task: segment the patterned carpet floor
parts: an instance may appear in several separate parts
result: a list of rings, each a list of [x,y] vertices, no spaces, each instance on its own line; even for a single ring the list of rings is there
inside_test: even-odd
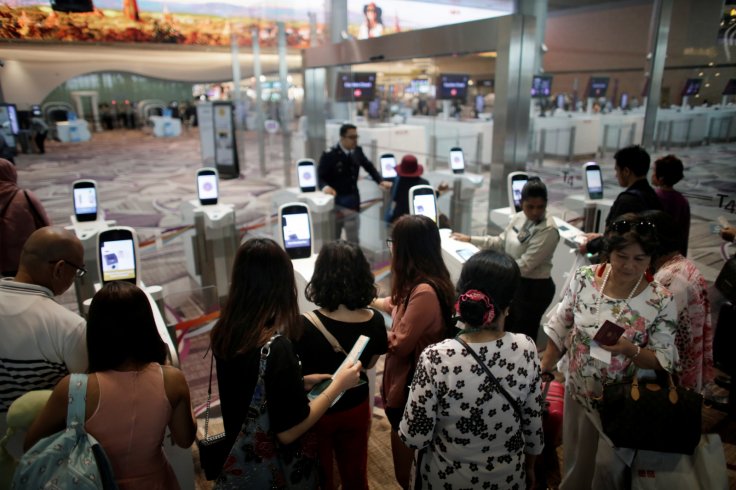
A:
[[[95,179],[98,183],[100,202],[107,218],[137,229],[142,245],[143,280],[148,284],[162,285],[168,301],[172,323],[199,315],[206,308],[198,295],[198,284],[188,275],[183,251],[181,203],[195,199],[194,174],[201,165],[199,136],[195,127],[174,138],[156,138],[142,131],[124,130],[95,133],[91,141],[77,144],[49,141],[45,155],[23,154],[17,158],[20,185],[33,191],[41,200],[53,222],[58,225],[69,225],[72,212],[71,183],[80,178]],[[715,227],[717,217],[722,215],[735,225],[734,206],[727,207],[736,196],[736,144],[715,144],[707,146],[676,148],[654,154],[653,159],[671,152],[679,156],[686,164],[686,179],[677,186],[691,201],[692,217],[689,257],[695,260],[710,283],[714,280],[723,262],[720,242]],[[284,184],[285,176],[281,140],[277,137],[271,139],[266,149],[267,161],[265,175],[261,174],[257,160],[257,134],[250,132],[244,135],[240,178],[221,181],[221,200],[234,206],[237,225],[243,237],[272,235],[273,196]],[[575,218],[563,208],[563,200],[569,194],[582,192],[580,165],[546,159],[542,165],[528,164],[527,170],[542,177],[550,191],[549,211],[567,220]],[[206,332],[191,331],[180,343],[182,366],[190,383],[193,401],[200,416],[206,399],[209,358],[203,358],[207,345]],[[375,412],[371,435],[369,468],[371,488],[395,488],[390,452],[388,425],[379,407]],[[725,445],[730,465],[736,464],[736,427],[719,412],[709,411],[705,423],[719,432],[729,442]],[[472,232],[485,232],[490,174],[486,171],[486,184],[476,192],[473,208]],[[603,170],[606,196],[614,197],[620,190],[615,183],[612,154],[598,160]],[[62,296],[61,301],[72,309],[77,309],[73,289]],[[718,292],[712,289],[713,312],[717,312],[723,301]],[[386,268],[385,258],[374,263],[377,273]],[[196,488],[209,488],[209,484],[199,477]],[[736,471],[730,471],[732,489],[736,488]],[[378,383],[382,372],[382,362],[378,368]]]

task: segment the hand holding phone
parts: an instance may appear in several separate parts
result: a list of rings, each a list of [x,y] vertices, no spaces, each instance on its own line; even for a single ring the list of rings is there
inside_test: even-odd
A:
[[[593,338],[599,345],[610,346],[615,345],[625,330],[624,328],[608,320],[606,320],[596,333]]]

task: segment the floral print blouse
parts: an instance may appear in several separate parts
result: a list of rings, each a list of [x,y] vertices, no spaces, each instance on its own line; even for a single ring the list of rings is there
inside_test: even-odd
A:
[[[693,262],[678,254],[660,267],[654,278],[673,293],[677,308],[678,319],[675,340],[678,350],[680,362],[678,367],[679,385],[700,392],[704,386],[713,380],[713,331],[711,321],[711,313],[706,281]]]
[[[523,414],[522,421],[505,397],[494,388],[486,373],[470,353],[457,340],[449,339],[427,347],[421,354],[399,430],[400,437],[410,448],[428,448],[422,458],[418,472],[424,489],[451,488],[455,490],[484,488],[495,489],[525,489],[525,454],[540,454],[543,448],[541,380],[536,346],[528,336],[506,332],[503,337],[493,341],[469,344],[512,397],[517,400]]]
[[[562,352],[569,351],[569,369],[566,387],[572,397],[589,411],[595,410],[597,398],[601,397],[604,384],[625,380],[632,377],[635,367],[629,356],[612,354],[610,365],[591,356],[591,341],[602,323],[609,320],[625,328],[623,336],[639,347],[653,350],[663,369],[673,373],[678,358],[675,343],[675,335],[677,315],[675,302],[671,293],[656,281],[649,283],[647,288],[627,302],[625,299],[614,299],[604,295],[601,300],[601,312],[599,320],[596,309],[596,302],[601,293],[594,279],[598,268],[605,264],[581,267],[576,272],[560,304],[550,315],[544,329],[549,338]]]

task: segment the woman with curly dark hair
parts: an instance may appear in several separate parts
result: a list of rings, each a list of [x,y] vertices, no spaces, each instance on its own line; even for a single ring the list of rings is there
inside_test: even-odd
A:
[[[392,258],[391,268],[393,283],[390,297],[378,299],[373,303],[376,307],[392,314],[393,321],[388,340],[388,352],[385,362],[382,391],[386,415],[392,427],[392,448],[395,476],[402,488],[409,488],[410,472],[414,451],[403,444],[398,434],[399,423],[403,414],[414,369],[424,348],[445,338],[448,327],[445,317],[451,312],[455,293],[448,271],[442,259],[440,235],[436,224],[428,217],[417,215],[408,215],[400,218],[394,226],[390,243]]]
[[[320,308],[303,316],[304,332],[300,340],[295,343],[305,374],[334,372],[345,359],[344,351],[348,353],[360,335],[371,338],[360,358],[363,366],[370,369],[387,349],[386,328],[382,314],[367,307],[376,297],[375,281],[368,262],[359,246],[341,240],[325,244],[317,258],[314,273],[306,289],[306,297]],[[367,475],[368,438],[370,425],[369,391],[366,373],[361,371],[362,384],[346,392],[327,412],[316,425],[319,449],[321,488],[328,490],[336,488],[333,479],[333,456],[336,460],[343,488],[368,490]]]

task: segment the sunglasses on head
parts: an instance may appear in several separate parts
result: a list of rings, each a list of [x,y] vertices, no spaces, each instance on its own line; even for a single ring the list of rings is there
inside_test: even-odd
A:
[[[616,233],[623,234],[632,230],[641,235],[648,235],[656,232],[656,227],[650,220],[621,220],[615,222],[610,225],[610,229]]]

